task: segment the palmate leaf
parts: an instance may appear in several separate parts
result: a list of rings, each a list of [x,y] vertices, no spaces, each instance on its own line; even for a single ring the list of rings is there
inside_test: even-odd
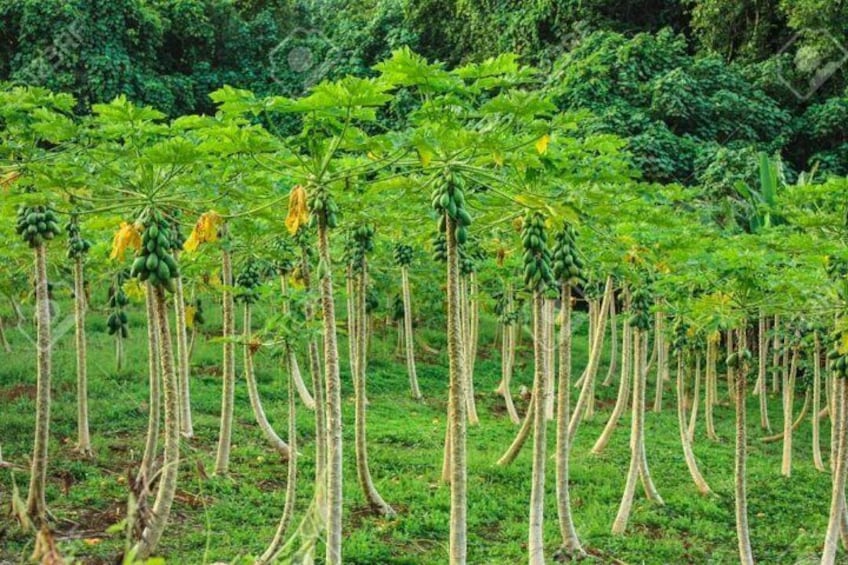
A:
[[[149,163],[159,165],[186,165],[195,162],[201,155],[201,153],[196,145],[185,138],[179,137],[174,137],[156,143],[145,149],[142,155],[143,159]]]
[[[93,104],[92,110],[100,124],[126,124],[161,120],[165,118],[165,114],[149,106],[138,106],[130,102],[125,95],[120,95],[107,104]]]
[[[244,89],[238,89],[228,85],[212,92],[209,96],[218,106],[219,110],[225,114],[234,115],[240,115],[248,113],[258,113],[261,109],[261,105],[252,92]]]
[[[554,114],[558,108],[544,95],[537,92],[529,92],[521,90],[510,90],[493,98],[481,106],[480,110],[481,114],[492,114],[509,115],[524,119],[532,119],[539,116],[548,116]]]
[[[415,53],[406,46],[392,52],[391,58],[376,65],[374,69],[380,73],[381,80],[389,85],[400,86],[416,86],[421,91],[427,93],[442,93],[451,91],[461,87],[461,81],[459,77],[445,70],[442,63],[427,63],[425,58]]]
[[[39,108],[34,111],[32,115],[35,120],[31,127],[41,138],[54,143],[60,143],[73,138],[77,133],[77,126],[73,120],[60,113],[49,110],[45,108]]]

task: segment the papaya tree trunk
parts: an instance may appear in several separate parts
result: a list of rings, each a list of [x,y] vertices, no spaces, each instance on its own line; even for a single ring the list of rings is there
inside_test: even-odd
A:
[[[287,344],[286,351],[286,361],[288,368],[290,377],[293,381],[298,394],[305,407],[310,410],[315,410],[315,401],[303,380],[294,348]],[[290,314],[290,307],[288,294],[288,282],[285,274],[280,274],[281,293],[283,298],[282,305],[282,310],[285,315]]]
[[[222,330],[223,346],[222,381],[223,382],[220,426],[215,468],[215,475],[227,475],[229,471],[235,388],[235,333],[234,304],[232,291],[233,285],[232,258],[226,242],[225,232],[222,253],[222,266],[221,273],[223,290],[222,295]]]
[[[712,491],[701,473],[694,455],[691,437],[687,429],[685,381],[684,371],[683,354],[678,352],[677,365],[677,406],[678,424],[681,442],[687,467],[694,482],[699,492],[704,495],[711,494]]]
[[[715,431],[714,418],[714,407],[717,402],[716,396],[717,366],[718,333],[707,336],[707,360],[705,386],[706,390],[705,399],[705,409],[706,429],[708,438],[714,441],[720,441]]]
[[[269,423],[263,407],[256,382],[253,357],[254,353],[253,346],[251,342],[252,324],[251,305],[245,301],[244,306],[243,331],[243,357],[245,378],[252,410],[262,433],[272,448],[279,453],[285,460],[291,456],[290,447],[282,440]]]
[[[699,398],[701,385],[702,365],[702,358],[700,353],[696,353],[695,368],[695,378],[693,390],[692,405],[692,411],[689,420],[687,432],[690,442],[694,442],[699,405],[700,405]]]
[[[317,486],[319,480],[323,482],[326,468],[328,452],[327,416],[325,398],[325,382],[322,372],[318,342],[317,336],[310,334],[308,341],[308,355],[312,386],[316,406],[315,415],[315,433],[316,453],[315,474]],[[315,321],[315,307],[311,296],[313,288],[307,247],[301,247],[301,273],[306,291],[308,296],[304,304],[304,316],[308,327]],[[323,493],[325,489],[321,488],[319,492]]]
[[[175,283],[174,303],[175,307],[177,362],[179,377],[180,415],[180,425],[182,434],[188,438],[192,438],[194,434],[191,405],[190,384],[190,371],[191,371],[186,320],[185,300],[183,283],[181,277],[177,277]],[[174,251],[174,259],[179,261],[179,251]]]
[[[324,370],[326,390],[327,442],[327,504],[328,518],[326,550],[326,564],[331,565],[341,564],[342,560],[342,540],[343,498],[342,485],[343,477],[342,454],[342,404],[335,308],[333,290],[329,236],[326,218],[319,218],[318,230],[319,280],[321,303],[323,314],[324,354]]]
[[[577,535],[571,510],[569,484],[569,464],[571,445],[567,424],[570,419],[570,399],[572,352],[571,286],[567,283],[562,285],[561,323],[559,341],[559,358],[557,398],[556,441],[556,492],[559,523],[562,540],[562,551],[573,556],[581,556],[585,553]]]
[[[545,392],[547,388],[545,364],[546,330],[544,322],[544,300],[538,289],[533,295],[534,331],[534,385],[532,395],[534,411],[533,433],[534,437],[529,522],[529,537],[528,541],[529,561],[530,565],[540,565],[545,562],[543,528],[544,519],[545,465],[547,457],[547,441],[546,434],[547,420],[545,412]]]
[[[838,411],[838,417],[834,419],[836,432],[838,439],[835,470],[832,481],[832,491],[828,525],[821,562],[824,565],[833,565],[836,561],[836,554],[838,547],[845,500],[846,475],[848,475],[848,387],[844,378],[835,378],[836,384]]]
[[[46,248],[43,243],[36,246],[34,252],[36,297],[37,349],[37,377],[35,434],[27,503],[27,514],[37,524],[43,524],[46,519],[46,502],[45,495],[47,470],[51,399],[52,348],[50,324],[51,321],[46,260]]]
[[[288,382],[288,444],[290,448],[290,454],[287,464],[287,478],[284,505],[282,515],[272,541],[257,561],[257,565],[271,563],[277,560],[281,549],[285,543],[285,535],[292,522],[296,499],[297,467],[297,442],[295,388],[293,376],[290,372]]]
[[[5,353],[11,353],[12,349],[7,339],[4,322],[1,315],[0,317],[0,344],[2,344],[3,349]]]
[[[743,360],[740,372],[734,375],[735,395],[736,431],[735,463],[734,468],[735,502],[735,512],[737,536],[740,561],[743,565],[753,565],[754,561],[751,547],[748,522],[747,505],[746,471],[747,453],[746,404],[746,385],[748,369],[748,362]],[[739,331],[739,347],[741,352],[747,348],[744,342],[744,326]]]
[[[781,474],[787,477],[791,476],[792,461],[793,417],[793,411],[795,380],[797,372],[798,360],[799,355],[797,346],[792,348],[792,356],[789,370],[783,372],[783,412],[784,416],[783,447],[782,455]]]
[[[662,311],[657,311],[655,315],[655,340],[657,351],[657,359],[656,382],[655,394],[653,406],[653,412],[658,413],[662,412],[662,407],[664,384],[667,374],[667,361],[666,359],[667,351],[664,332],[665,316]]]
[[[394,511],[384,500],[377,490],[373,482],[368,461],[366,422],[366,369],[367,347],[366,312],[367,274],[367,260],[361,259],[361,268],[356,281],[354,307],[358,311],[355,317],[354,368],[353,380],[355,396],[355,453],[357,472],[359,483],[368,504],[373,512],[382,516],[394,516]]]
[[[503,396],[508,415],[511,421],[515,424],[522,423],[515,408],[510,388],[510,383],[512,378],[514,367],[515,341],[515,329],[517,324],[514,320],[510,319],[502,323],[501,341],[501,381],[495,393]],[[506,312],[511,313],[513,308],[512,291],[511,287],[507,285],[505,292],[505,308]]]
[[[88,392],[87,379],[87,355],[85,323],[86,307],[84,284],[83,259],[77,256],[74,263],[74,300],[77,382],[77,422],[78,434],[77,449],[86,456],[92,455],[89,427]]]
[[[573,438],[579,425],[579,421],[583,416],[590,397],[594,395],[594,382],[603,346],[603,336],[605,332],[606,315],[609,310],[609,301],[612,294],[612,277],[608,276],[606,282],[606,288],[602,305],[595,324],[594,339],[591,340],[592,344],[589,362],[583,375],[584,381],[569,424],[569,434]]]
[[[411,293],[409,280],[408,267],[405,265],[401,267],[402,289],[402,297],[404,309],[403,331],[406,361],[411,393],[413,398],[420,401],[422,397],[417,377],[414,349],[413,328],[413,319],[411,299]]]
[[[467,425],[479,425],[479,418],[477,411],[473,383],[473,369],[474,365],[472,361],[473,356],[476,356],[476,346],[473,342],[475,338],[473,334],[472,321],[473,316],[471,312],[473,306],[471,302],[469,289],[470,285],[470,277],[461,277],[460,282],[461,306],[460,308],[462,319],[464,352],[466,364],[464,378],[464,392],[466,396]]]
[[[542,329],[544,333],[543,343],[545,344],[543,369],[545,373],[544,377],[545,387],[545,416],[547,421],[552,421],[555,416],[555,405],[554,376],[556,359],[555,338],[555,321],[556,309],[554,300],[543,298],[543,306]],[[594,393],[590,397],[590,402],[587,408],[587,414],[594,409]]]
[[[447,341],[449,361],[449,378],[448,425],[450,439],[451,505],[449,555],[451,565],[458,565],[466,563],[467,546],[467,524],[466,519],[467,505],[466,428],[465,372],[466,364],[462,333],[462,321],[460,309],[461,298],[459,280],[458,246],[456,239],[456,221],[446,213],[448,318],[447,323]]]
[[[610,337],[610,363],[607,374],[602,384],[605,387],[611,385],[615,374],[618,370],[618,348],[619,346],[617,332],[618,334],[618,320],[615,296],[613,291],[613,295],[610,301],[609,311]]]
[[[822,458],[820,440],[821,442],[819,408],[821,400],[821,348],[819,334],[815,331],[814,336],[813,369],[813,391],[812,428],[813,458],[816,469],[823,472],[825,469]]]
[[[767,335],[767,321],[765,316],[761,314],[759,320],[758,345],[758,378],[755,387],[755,392],[759,397],[760,427],[770,433],[771,429],[768,412],[767,377],[768,342]]]
[[[780,318],[777,314],[774,316],[773,329],[773,339],[772,378],[772,392],[776,393],[780,390],[779,381],[780,351],[782,344],[780,333]]]
[[[140,487],[139,491],[145,494],[153,476],[154,464],[157,454],[160,419],[160,407],[162,394],[160,388],[161,379],[160,346],[161,339],[155,308],[154,288],[148,282],[146,294],[146,303],[148,322],[148,361],[149,381],[148,426],[145,446],[138,478]]]
[[[639,441],[639,475],[646,495],[648,499],[660,505],[665,504],[657,489],[652,479],[650,472],[646,454],[645,429],[645,420],[646,402],[645,395],[647,387],[647,377],[648,371],[647,352],[648,348],[649,332],[646,331],[642,333],[643,344],[640,349],[640,357],[636,357],[637,363],[641,365],[640,370],[642,381],[640,392],[639,410],[638,415],[641,421],[639,425],[640,434]]]
[[[611,530],[613,535],[622,535],[626,530],[628,524],[640,470],[642,423],[640,412],[645,408],[639,406],[640,402],[644,395],[642,391],[644,384],[640,360],[643,354],[642,349],[644,345],[641,338],[642,330],[632,327],[634,349],[632,409],[630,447],[631,456],[623,496]]]
[[[602,453],[608,444],[627,406],[630,395],[630,377],[633,347],[632,330],[625,317],[622,332],[621,363],[621,370],[619,382],[619,386],[616,403],[602,433],[592,448],[592,453],[598,455]],[[625,311],[629,310],[629,293],[625,287]]]
[[[165,441],[163,466],[156,497],[151,512],[151,517],[143,532],[135,549],[137,559],[146,559],[156,548],[167,524],[176,490],[180,456],[179,447],[180,434],[179,415],[178,377],[175,371],[167,308],[163,289],[158,287],[147,289],[153,296],[152,304],[155,317],[151,322],[157,324],[159,340],[159,362],[162,373],[165,413]]]

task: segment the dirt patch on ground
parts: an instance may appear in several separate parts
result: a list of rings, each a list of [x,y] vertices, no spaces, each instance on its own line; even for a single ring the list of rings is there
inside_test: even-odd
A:
[[[0,390],[0,400],[7,402],[13,402],[23,397],[27,398],[35,401],[37,388],[35,384],[25,384],[21,383],[21,384],[14,385],[8,388]]]

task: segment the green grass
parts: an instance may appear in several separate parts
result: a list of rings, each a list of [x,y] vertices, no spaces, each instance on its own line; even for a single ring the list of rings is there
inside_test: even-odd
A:
[[[682,458],[671,391],[667,389],[664,413],[647,415],[648,460],[665,506],[650,504],[639,490],[627,534],[616,538],[609,533],[623,489],[628,460],[629,416],[622,423],[603,457],[588,454],[603,426],[617,391],[599,386],[599,414],[579,428],[572,456],[572,499],[577,529],[584,543],[605,563],[612,557],[630,563],[738,563],[733,515],[733,409],[723,404],[716,415],[721,444],[709,442],[699,421],[695,451],[704,474],[716,495],[702,498],[694,488]],[[409,399],[404,363],[394,354],[395,332],[377,330],[368,366],[370,467],[380,493],[400,512],[391,520],[366,515],[356,481],[353,459],[353,398],[346,361],[343,365],[345,424],[345,563],[446,563],[449,525],[449,488],[439,482],[447,395],[447,364],[444,356],[419,353],[419,376],[426,401],[422,405]],[[111,341],[104,332],[104,316],[92,312],[89,318],[91,422],[96,458],[84,460],[72,450],[75,437],[75,372],[72,334],[63,337],[55,351],[48,498],[61,553],[91,563],[112,563],[123,547],[122,536],[104,531],[124,516],[128,494],[125,477],[140,461],[146,427],[147,377],[143,319],[132,316],[133,335],[127,350],[128,369],[116,374]],[[160,551],[171,563],[211,563],[260,553],[271,538],[283,506],[286,467],[267,446],[253,421],[244,380],[238,377],[231,477],[200,480],[199,465],[212,474],[220,404],[219,345],[201,341],[194,358],[192,393],[196,438],[184,444],[177,500]],[[530,443],[511,466],[502,469],[494,464],[516,432],[493,393],[501,371],[490,332],[484,332],[475,376],[481,425],[469,429],[469,564],[519,563],[525,560],[530,472]],[[793,563],[817,554],[823,541],[830,495],[830,477],[812,468],[809,419],[796,433],[793,478],[780,477],[780,444],[752,442],[749,463],[749,501],[754,555],[760,563]],[[15,352],[0,364],[0,440],[6,460],[22,467],[18,471],[0,470],[0,561],[27,562],[34,537],[20,532],[7,516],[13,479],[24,492],[34,424],[34,351],[18,332],[9,330]],[[286,417],[285,377],[269,352],[261,352],[256,363],[260,388],[272,425],[284,434]],[[300,405],[298,419],[300,462],[296,521],[304,514],[312,497],[314,430],[310,413]],[[558,546],[552,459],[549,462],[545,533],[550,557]],[[531,355],[525,337],[512,390],[531,383]],[[443,331],[421,331],[430,346],[443,350]],[[585,328],[576,341],[575,366],[581,368],[585,355]],[[754,398],[749,398],[750,435],[760,436]],[[772,425],[780,425],[779,401],[771,397]],[[821,436],[826,443],[830,432],[825,422]],[[527,403],[517,401],[522,413]]]

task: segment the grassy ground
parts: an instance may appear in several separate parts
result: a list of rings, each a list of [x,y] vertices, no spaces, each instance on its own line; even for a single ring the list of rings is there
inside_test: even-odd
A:
[[[718,443],[709,442],[699,421],[695,450],[705,477],[717,494],[708,498],[697,495],[682,458],[671,391],[666,391],[665,411],[647,416],[648,460],[666,506],[649,504],[639,491],[626,536],[609,535],[627,473],[629,417],[624,420],[603,457],[590,456],[589,450],[605,423],[616,389],[599,387],[599,415],[579,428],[573,452],[571,495],[578,532],[601,562],[654,563],[738,563],[733,515],[733,410],[727,406],[717,408]],[[449,489],[439,482],[444,432],[447,373],[445,356],[420,353],[419,376],[426,403],[410,401],[404,364],[394,353],[395,333],[377,331],[369,366],[369,441],[372,474],[384,498],[400,512],[391,521],[366,515],[356,482],[353,458],[353,397],[345,362],[343,372],[345,408],[345,563],[446,563],[449,522]],[[75,377],[72,333],[63,337],[56,348],[48,497],[61,553],[89,563],[113,563],[123,546],[122,536],[104,532],[124,517],[128,493],[126,474],[140,462],[147,417],[147,384],[143,320],[135,316],[127,353],[128,369],[115,372],[112,344],[104,332],[104,316],[90,313],[90,388],[94,460],[81,459],[73,450],[75,434]],[[238,380],[231,478],[200,478],[213,467],[220,399],[219,345],[200,342],[194,358],[192,393],[197,438],[185,443],[176,503],[160,551],[171,563],[208,563],[259,554],[272,536],[283,505],[286,466],[267,447],[253,421],[244,380]],[[530,443],[512,466],[503,469],[494,464],[516,432],[493,391],[500,374],[498,355],[491,353],[492,336],[485,333],[475,376],[481,425],[469,430],[469,564],[519,563],[525,560],[530,472]],[[752,443],[749,465],[749,501],[754,555],[762,563],[794,563],[815,557],[824,537],[830,491],[829,476],[812,468],[810,424],[806,421],[797,432],[792,479],[780,477],[780,444]],[[0,561],[25,562],[32,549],[32,536],[20,533],[6,516],[13,481],[24,491],[34,423],[34,364],[32,347],[16,330],[9,331],[15,352],[0,363],[0,441],[5,459],[21,467],[17,470],[0,469]],[[261,352],[258,361],[258,379],[269,418],[279,432],[285,432],[286,410],[284,376],[269,353]],[[311,414],[301,407],[298,416],[301,463],[296,519],[302,516],[312,497],[313,429]],[[558,532],[551,460],[545,526],[549,556],[557,549]],[[524,339],[514,389],[530,384],[531,356]],[[443,331],[421,332],[432,347],[443,350]],[[576,340],[575,365],[580,368],[585,357],[585,333]],[[759,437],[754,399],[750,399],[750,434]],[[771,398],[772,424],[780,425],[779,402]],[[827,424],[823,426],[823,443],[830,436]]]

